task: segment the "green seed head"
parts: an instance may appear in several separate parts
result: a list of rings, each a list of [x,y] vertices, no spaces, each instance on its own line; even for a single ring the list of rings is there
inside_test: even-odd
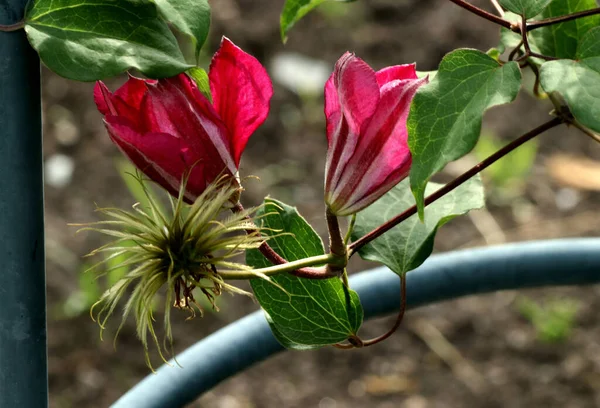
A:
[[[194,296],[194,291],[204,296],[216,311],[215,299],[225,290],[244,294],[248,293],[226,283],[219,275],[220,271],[239,271],[252,272],[252,268],[231,259],[249,249],[258,247],[265,239],[257,230],[250,217],[256,209],[251,209],[227,215],[222,214],[232,207],[232,201],[239,197],[239,185],[225,178],[220,179],[208,187],[191,206],[183,200],[184,182],[178,199],[171,199],[171,211],[165,211],[146,187],[142,178],[138,174],[137,178],[141,184],[148,200],[147,208],[137,204],[129,211],[113,208],[98,208],[107,220],[85,225],[81,230],[93,230],[115,238],[113,241],[93,251],[89,255],[104,253],[104,260],[89,269],[96,270],[99,266],[114,258],[124,256],[126,260],[110,269],[128,267],[128,273],[104,293],[98,302],[92,307],[91,314],[101,327],[101,336],[108,319],[114,312],[121,298],[129,296],[124,308],[120,329],[128,316],[133,312],[137,325],[137,334],[143,344],[147,363],[151,367],[149,355],[148,338],[154,343],[162,359],[166,361],[164,352],[171,352],[172,336],[170,320],[171,307],[188,310],[191,318],[202,311]],[[153,310],[158,292],[165,286],[164,323],[164,341],[160,342],[153,325]],[[247,235],[246,230],[256,231]]]

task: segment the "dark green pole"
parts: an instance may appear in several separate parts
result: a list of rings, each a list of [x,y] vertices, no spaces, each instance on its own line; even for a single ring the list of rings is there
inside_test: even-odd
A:
[[[40,74],[40,63],[37,55],[28,44],[24,29],[11,32],[0,32],[0,408],[27,408],[48,407],[48,402],[44,238]],[[23,18],[26,0],[0,0],[0,24],[9,25],[19,22]]]

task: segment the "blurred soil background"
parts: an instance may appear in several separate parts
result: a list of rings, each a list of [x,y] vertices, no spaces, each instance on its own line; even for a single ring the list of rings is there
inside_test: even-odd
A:
[[[312,352],[286,352],[228,380],[200,398],[191,406],[213,408],[288,407],[339,408],[343,407],[418,408],[467,407],[546,407],[579,408],[600,406],[600,287],[574,287],[499,293],[456,300],[411,311],[396,334],[384,343],[364,350],[347,351],[327,348]],[[486,50],[498,44],[499,29],[444,0],[362,0],[349,4],[327,4],[304,19],[292,30],[287,45],[281,44],[278,22],[283,0],[214,0],[211,35],[205,51],[208,57],[216,50],[223,34],[264,63],[275,81],[275,94],[269,119],[252,137],[242,161],[241,174],[261,177],[246,183],[245,205],[256,205],[267,194],[294,205],[324,235],[322,184],[326,145],[321,87],[341,54],[349,49],[376,68],[417,61],[419,71],[435,70],[443,55],[459,46]],[[66,223],[98,221],[94,205],[127,208],[135,202],[116,168],[120,154],[108,138],[92,98],[93,84],[69,82],[45,70],[43,76],[45,131],[49,361],[51,408],[88,408],[107,407],[149,372],[131,320],[125,325],[113,349],[112,336],[119,320],[118,312],[104,341],[100,341],[98,326],[88,318],[88,303],[98,295],[90,274],[82,276],[85,254],[106,241],[93,233],[78,233]],[[600,146],[576,131],[562,127],[544,135],[485,174],[488,209],[454,221],[440,230],[436,242],[436,252],[534,239],[599,235]],[[482,140],[473,154],[447,167],[439,180],[447,181],[494,149],[547,120],[550,103],[535,101],[525,90],[514,105],[492,109],[485,117]],[[224,295],[220,301],[221,311],[188,321],[184,312],[172,315],[177,352],[259,307],[246,297]],[[382,333],[392,325],[393,317],[367,322],[360,333],[365,339]],[[352,260],[353,272],[370,266],[367,262]],[[121,78],[107,81],[113,91],[123,82]],[[479,5],[491,11],[488,1],[475,1]]]

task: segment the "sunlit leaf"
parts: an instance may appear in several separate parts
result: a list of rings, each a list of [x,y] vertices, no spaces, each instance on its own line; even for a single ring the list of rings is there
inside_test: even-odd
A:
[[[467,154],[475,145],[480,133],[483,113],[491,107],[510,102],[517,96],[521,83],[521,74],[517,62],[510,62],[502,65],[491,57],[480,51],[468,49],[459,49],[445,56],[434,79],[419,89],[412,102],[407,124],[409,134],[408,143],[413,156],[413,161],[410,174],[411,187],[416,199],[421,217],[423,213],[423,203],[425,188],[430,177],[443,168],[446,164]]]
[[[39,54],[41,59],[48,68],[66,78],[83,81],[92,81],[114,76],[130,69],[137,69],[149,77],[156,78],[173,76],[191,67],[186,63],[175,38],[164,21],[158,16],[156,5],[147,0],[38,0],[30,3],[26,12],[25,27],[29,41]]]
[[[546,92],[559,92],[564,98],[577,121],[595,131],[600,133],[600,27],[596,27],[588,32],[581,40],[576,55],[576,60],[562,60],[550,61],[543,64],[540,71],[540,83]]]

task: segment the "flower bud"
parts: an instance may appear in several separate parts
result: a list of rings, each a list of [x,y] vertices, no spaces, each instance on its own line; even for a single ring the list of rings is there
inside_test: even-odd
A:
[[[418,79],[414,64],[388,67],[376,72],[361,59],[350,53],[346,53],[339,59],[331,76],[325,86],[325,111],[327,127],[328,149],[325,174],[325,201],[332,213],[339,216],[351,215],[370,205],[408,175],[411,164],[411,156],[407,143],[407,132],[406,123],[411,101],[419,86],[426,83],[428,79]]]

